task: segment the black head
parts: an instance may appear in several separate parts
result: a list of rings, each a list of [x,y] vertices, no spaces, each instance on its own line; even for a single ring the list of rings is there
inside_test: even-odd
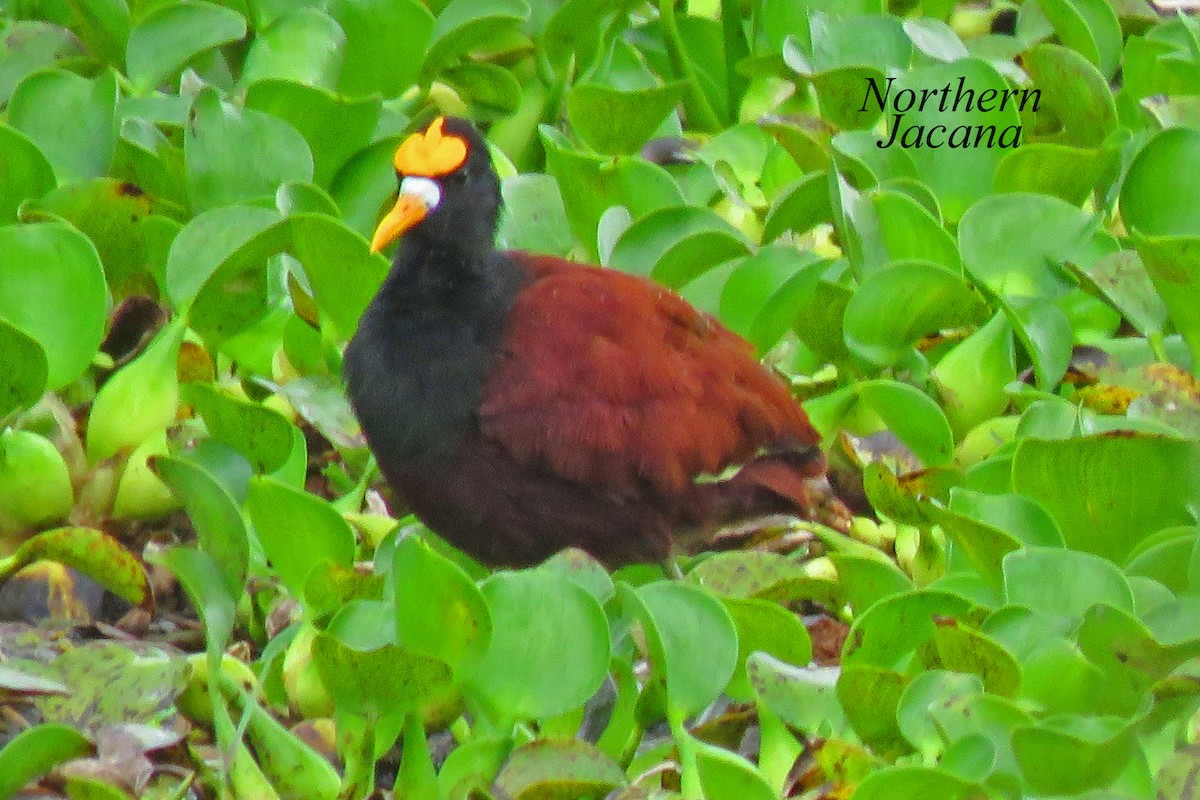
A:
[[[468,253],[489,252],[493,246],[500,203],[500,191],[486,143],[480,133],[465,119],[438,116],[424,131],[413,134],[400,145],[394,157],[394,163],[400,183],[399,195],[395,206],[378,225],[371,244],[372,251],[377,252],[401,236],[427,247]]]

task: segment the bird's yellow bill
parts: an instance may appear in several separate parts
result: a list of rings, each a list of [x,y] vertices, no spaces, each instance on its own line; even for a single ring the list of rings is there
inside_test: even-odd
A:
[[[371,254],[377,253],[393,242],[400,236],[423,220],[429,211],[420,197],[409,194],[401,194],[393,208],[383,219],[375,230],[370,247]]]

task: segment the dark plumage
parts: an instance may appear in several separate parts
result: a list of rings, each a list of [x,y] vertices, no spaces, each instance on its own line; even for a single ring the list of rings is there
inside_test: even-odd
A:
[[[391,272],[366,312],[345,356],[350,399],[384,475],[426,525],[488,565],[532,565],[566,546],[579,546],[610,565],[666,559],[676,544],[702,542],[723,525],[780,512],[844,526],[849,515],[828,488],[818,436],[781,381],[756,362],[751,345],[667,290],[646,279],[554,258],[493,249],[501,193],[483,138],[464,120],[440,119],[402,145],[395,160],[403,184],[397,206],[381,224],[372,247],[380,248],[403,233]]]

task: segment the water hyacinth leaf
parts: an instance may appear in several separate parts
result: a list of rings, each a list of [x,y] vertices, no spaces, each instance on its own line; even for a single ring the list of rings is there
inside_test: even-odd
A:
[[[326,9],[346,35],[337,87],[338,94],[349,97],[367,96],[377,92],[385,98],[396,97],[416,82],[434,26],[434,18],[427,7],[416,0],[333,0]]]
[[[440,661],[413,653],[395,645],[387,645],[367,651],[352,648],[327,632],[319,632],[313,642],[312,655],[322,682],[326,686],[339,709],[371,721],[377,721],[384,716],[401,715],[442,697],[452,688],[450,668]]]
[[[1186,167],[1200,157],[1200,131],[1174,127],[1156,134],[1136,155],[1122,186],[1120,201],[1121,213],[1126,225],[1145,236],[1158,237],[1176,236],[1200,237],[1200,223],[1186,211],[1188,205],[1200,199],[1200,177]],[[1162,203],[1163,196],[1169,196],[1178,202]]]
[[[17,209],[25,199],[40,197],[56,186],[54,171],[48,159],[29,137],[14,128],[0,124],[0,173],[5,174],[5,180],[0,183],[0,222],[7,223],[15,220]]]
[[[837,570],[838,581],[845,593],[847,601],[856,612],[861,613],[881,598],[913,590],[912,580],[891,561],[867,555],[834,552],[828,555]]]
[[[1025,546],[1065,547],[1063,537],[1055,521],[1045,509],[1030,497],[1017,493],[997,494],[972,491],[962,487],[953,487],[950,493],[950,510],[955,513],[998,528],[1006,532]]]
[[[669,286],[678,287],[715,265],[734,257],[749,254],[749,244],[743,234],[710,209],[696,206],[675,206],[658,210],[636,221],[618,239],[611,256],[609,266],[634,274],[649,275]]]
[[[1187,344],[1192,356],[1193,364],[1200,363],[1200,236],[1144,237],[1134,230],[1132,237],[1148,273],[1165,305],[1174,326]]]
[[[242,591],[249,562],[249,545],[245,526],[239,509],[226,489],[204,468],[188,460],[171,456],[160,456],[152,459],[151,464],[158,475],[180,498],[196,531],[200,547],[219,569],[230,597],[238,596]]]
[[[397,643],[409,650],[436,658],[447,664],[457,674],[470,672],[485,654],[491,639],[492,621],[488,605],[476,585],[460,567],[434,551],[417,537],[408,536],[397,544],[393,564]]]
[[[1050,195],[1078,207],[1104,180],[1115,177],[1115,151],[1098,148],[1087,149],[1060,143],[1040,142],[1028,142],[1005,156],[998,165],[995,177],[995,189],[997,193],[1025,193]]]
[[[267,113],[288,123],[303,135],[312,154],[314,180],[319,186],[328,187],[339,170],[353,156],[370,143],[381,113],[381,101],[377,98],[347,99],[320,87],[308,85],[297,81],[274,78],[257,81],[247,90],[245,107]]]
[[[608,155],[630,154],[644,144],[678,103],[684,88],[680,82],[646,89],[622,90],[595,83],[582,83],[574,86],[567,97],[567,114],[573,129],[582,140],[598,152]]]
[[[1096,223],[1092,216],[1076,207],[1051,196],[1019,193],[991,195],[974,204],[963,216],[958,230],[959,244],[965,265],[972,277],[988,286],[995,293],[1007,296],[1035,296],[1053,298],[1069,289],[1071,284],[1061,264],[1078,261],[1076,254],[1082,251],[1092,238]]]
[[[1128,581],[1111,561],[1088,553],[1064,549],[1033,547],[1012,553],[1005,558],[1006,601],[1045,613],[1054,613],[1069,617],[1078,617],[1096,603],[1105,603],[1132,613],[1134,600]],[[1057,579],[1050,581],[1050,575],[1058,575]]]
[[[1012,743],[1014,752],[1024,778],[1034,790],[1047,795],[1073,795],[1108,786],[1120,775],[1138,747],[1134,728],[1124,720],[1112,717],[1074,716],[1059,716],[1040,725],[1023,726],[1014,730]]]
[[[279,413],[262,405],[236,398],[207,383],[194,382],[185,386],[186,400],[202,417],[212,437],[227,444],[245,455],[257,473],[270,473],[280,468],[288,458],[293,444],[292,425]]]
[[[947,745],[943,730],[938,724],[932,712],[939,705],[950,706],[983,694],[984,688],[979,676],[940,670],[931,670],[915,677],[903,693],[897,712],[898,724],[908,741],[925,757],[935,759],[941,756]]]
[[[97,178],[66,185],[50,192],[40,199],[26,204],[24,213],[51,213],[66,220],[90,239],[100,255],[108,285],[115,295],[120,296],[125,287],[134,283],[139,272],[144,282],[146,267],[165,254],[164,232],[174,225],[163,218],[151,219],[163,205],[137,185],[112,178]],[[158,226],[165,222],[169,225],[167,229]]]
[[[888,429],[904,442],[927,467],[947,465],[953,457],[953,435],[944,413],[927,395],[911,386],[892,380],[880,379],[861,383],[854,387],[858,400],[877,415]]]
[[[937,797],[946,800],[966,800],[984,791],[978,784],[961,778],[944,767],[937,767],[910,765],[896,765],[882,768],[870,773],[855,790],[856,800],[890,800],[894,798],[912,798]]]
[[[510,70],[495,64],[484,62],[467,61],[443,71],[440,78],[462,96],[481,109],[496,113],[512,114],[520,108],[524,89]]]
[[[345,35],[336,21],[323,11],[309,7],[299,7],[290,10],[276,18],[264,29],[258,30],[247,52],[240,79],[241,85],[248,88],[258,81],[275,79],[331,89],[335,86],[341,63],[341,49],[345,43]]]
[[[69,226],[54,221],[0,228],[0,318],[36,341],[44,351],[47,388],[55,391],[77,378],[87,367],[98,349],[104,334],[107,299],[104,272],[96,250],[89,240]],[[72,309],[70,314],[53,313],[55,309]]]
[[[753,700],[753,690],[745,668],[747,659],[754,651],[767,654],[789,664],[800,666],[808,664],[812,657],[812,643],[806,627],[795,614],[777,603],[755,599],[722,598],[721,602],[729,613],[737,629],[738,643],[737,667],[725,690],[730,696],[743,701]]]
[[[284,584],[296,598],[301,598],[308,575],[317,564],[328,561],[345,568],[352,566],[356,547],[354,534],[349,525],[329,503],[316,496],[289,486],[267,477],[256,477],[251,480],[246,502],[246,508],[265,553]],[[297,547],[296,542],[304,542],[304,547]]]
[[[302,214],[290,218],[291,253],[302,264],[318,306],[341,338],[348,339],[356,329],[360,317],[387,273],[390,264],[383,258],[370,253],[367,243],[362,237],[342,223],[324,215]]]
[[[482,46],[516,28],[528,19],[531,9],[521,0],[453,0],[444,6],[435,19],[430,40],[420,74],[422,80],[432,79],[445,67],[460,56]]]
[[[901,698],[912,678],[894,670],[870,664],[844,664],[837,682],[837,695],[852,728],[864,744],[888,758],[894,758],[913,750],[897,724],[896,712]]]
[[[827,667],[799,667],[779,660],[766,653],[754,652],[746,659],[746,669],[750,681],[760,701],[790,726],[796,728],[808,737],[840,736],[847,730],[848,723],[837,696],[836,685],[839,669]]]
[[[763,225],[762,242],[767,243],[772,242],[788,230],[802,235],[819,224],[831,220],[832,216],[829,203],[828,177],[824,171],[818,171],[805,176],[780,192],[772,203]]]
[[[773,800],[778,796],[766,782],[759,770],[751,762],[727,749],[697,740],[696,744],[696,762],[701,785],[706,797],[737,797],[746,800]]]
[[[1168,310],[1136,250],[1122,250],[1102,257],[1089,267],[1078,269],[1087,285],[1091,286],[1119,311],[1128,322],[1144,335],[1161,333],[1168,317]]]
[[[625,584],[618,586],[618,594],[626,608],[643,623],[652,671],[664,681],[668,706],[684,715],[695,713],[711,702],[724,689],[734,672],[738,657],[736,628],[729,614],[719,600],[699,587],[659,580],[635,590]]]
[[[760,353],[766,352],[777,343],[791,327],[799,309],[804,308],[803,299],[812,295],[817,282],[828,269],[830,263],[812,254],[800,254],[792,247],[768,245],[746,258],[737,260],[721,291],[718,315],[728,327],[752,341]]]
[[[959,273],[938,264],[922,260],[908,260],[896,262],[869,275],[854,294],[845,310],[844,333],[847,345],[854,354],[878,364],[887,365],[899,360],[922,337],[945,329],[958,328],[982,322],[987,311],[984,301],[967,283]]]
[[[101,72],[93,81],[58,68],[29,74],[15,89],[7,107],[7,121],[14,128],[28,136],[51,164],[60,184],[102,175],[108,170],[114,155],[117,137],[116,105],[118,96],[117,79],[111,71]]]
[[[922,649],[923,660],[929,669],[943,669],[958,673],[977,675],[989,694],[1007,697],[1016,697],[1022,683],[1021,666],[1013,654],[1000,642],[975,628],[958,620],[940,620],[934,628],[932,637]]]
[[[210,210],[193,217],[177,236],[168,252],[165,275],[167,296],[176,310],[185,310],[194,299],[204,284],[220,265],[241,248],[280,221],[280,215],[272,209],[235,205]]]
[[[933,636],[936,620],[943,618],[963,618],[972,608],[970,601],[953,593],[926,589],[885,597],[857,617],[852,627],[843,652],[843,664],[869,665],[889,669]]]
[[[175,421],[179,398],[179,386],[177,369],[180,346],[186,329],[183,318],[178,318],[157,333],[141,354],[118,369],[101,388],[90,409],[87,430],[87,456],[93,464],[136,447],[148,438],[164,430]]]
[[[12,412],[30,407],[41,397],[46,388],[48,369],[46,354],[37,340],[0,318],[0,352],[4,353],[4,368],[0,375],[0,419]]]
[[[130,33],[125,54],[126,74],[141,94],[153,89],[180,71],[189,61],[205,51],[244,38],[247,28],[245,18],[234,10],[202,0],[183,0],[175,4],[160,5],[141,18]]]
[[[0,582],[23,567],[40,560],[50,560],[69,566],[90,577],[129,603],[151,611],[155,600],[144,568],[139,560],[112,537],[96,529],[83,527],[65,527],[43,532],[25,540],[10,557],[0,561]]]
[[[307,143],[299,132],[289,124],[268,114],[250,109],[238,109],[222,102],[215,89],[207,88],[199,93],[194,101],[189,125],[185,128],[184,151],[189,199],[197,211],[272,197],[279,185],[289,181],[311,182],[313,178],[313,160]]]
[[[868,195],[879,219],[880,233],[889,258],[893,261],[920,260],[931,262],[960,273],[962,264],[955,241],[938,220],[913,199],[896,191],[881,189]]]
[[[1078,0],[1073,3],[1062,0],[1039,0],[1039,7],[1053,25],[1061,43],[1087,58],[1108,79],[1114,75],[1120,60],[1122,41],[1121,26],[1112,7],[1101,0]]]
[[[0,749],[0,797],[7,798],[16,795],[25,785],[64,762],[87,755],[92,749],[91,742],[75,727],[67,724],[52,722],[45,722],[21,731]]]
[[[602,215],[612,206],[625,205],[635,221],[656,210],[683,203],[684,199],[679,186],[665,169],[638,158],[620,157],[610,160],[572,150],[557,130],[544,126],[539,129],[546,156],[546,170],[557,180],[572,229],[578,242],[584,246],[591,259],[597,258],[597,226]]]
[[[1039,502],[1058,523],[1068,548],[1095,553],[1120,563],[1147,537],[1164,528],[1194,523],[1194,498],[1200,495],[1200,446],[1196,442],[1156,435],[1121,432],[1049,441],[1025,438],[1018,446],[1013,461],[1014,488]],[[1063,485],[1077,487],[1077,491],[1062,492]]]
[[[1011,401],[1003,389],[1017,378],[1012,328],[1004,314],[998,313],[946,353],[933,368],[930,376],[937,388],[942,407],[958,440],[962,439],[969,431],[1003,411]]]
[[[628,783],[619,765],[594,746],[586,742],[574,740],[538,740],[519,747],[513,751],[495,779],[495,785],[511,798],[527,798],[545,796],[555,796],[560,792],[583,796],[602,796]]]
[[[84,55],[84,48],[76,36],[68,29],[42,20],[26,19],[13,19],[13,13],[5,18],[3,40],[0,44],[0,102],[7,103],[15,87],[26,75]]]
[[[1022,57],[1022,64],[1040,91],[1039,105],[1044,104],[1048,112],[1061,123],[1062,129],[1048,140],[1084,148],[1100,147],[1117,125],[1117,113],[1107,81],[1091,62],[1074,50],[1055,44],[1039,44],[1026,51]]]
[[[609,664],[608,625],[599,603],[584,588],[564,577],[545,571],[495,573],[480,586],[492,617],[491,643],[469,680],[470,690],[496,712],[510,719],[528,719],[558,715],[579,707],[594,693],[604,680]]]
[[[502,180],[501,187],[504,210],[499,225],[498,238],[503,248],[566,256],[572,247],[573,241],[563,199],[557,183],[551,176],[543,174],[520,174]],[[521,209],[521,213],[514,213],[511,209]]]

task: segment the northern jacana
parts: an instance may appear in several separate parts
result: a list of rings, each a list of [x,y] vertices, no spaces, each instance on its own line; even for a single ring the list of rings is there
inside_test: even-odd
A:
[[[401,239],[390,271],[345,353],[345,375],[353,408],[384,475],[424,524],[488,566],[533,565],[568,545],[582,548],[609,566],[663,560],[679,548],[696,548],[722,527],[763,516],[786,514],[844,527],[850,515],[829,489],[818,435],[781,380],[758,362],[750,344],[667,289],[645,278],[553,257],[496,249],[494,242],[501,199],[499,184],[483,137],[466,120],[440,117],[402,143],[394,156],[400,195],[373,235],[373,252]]]

